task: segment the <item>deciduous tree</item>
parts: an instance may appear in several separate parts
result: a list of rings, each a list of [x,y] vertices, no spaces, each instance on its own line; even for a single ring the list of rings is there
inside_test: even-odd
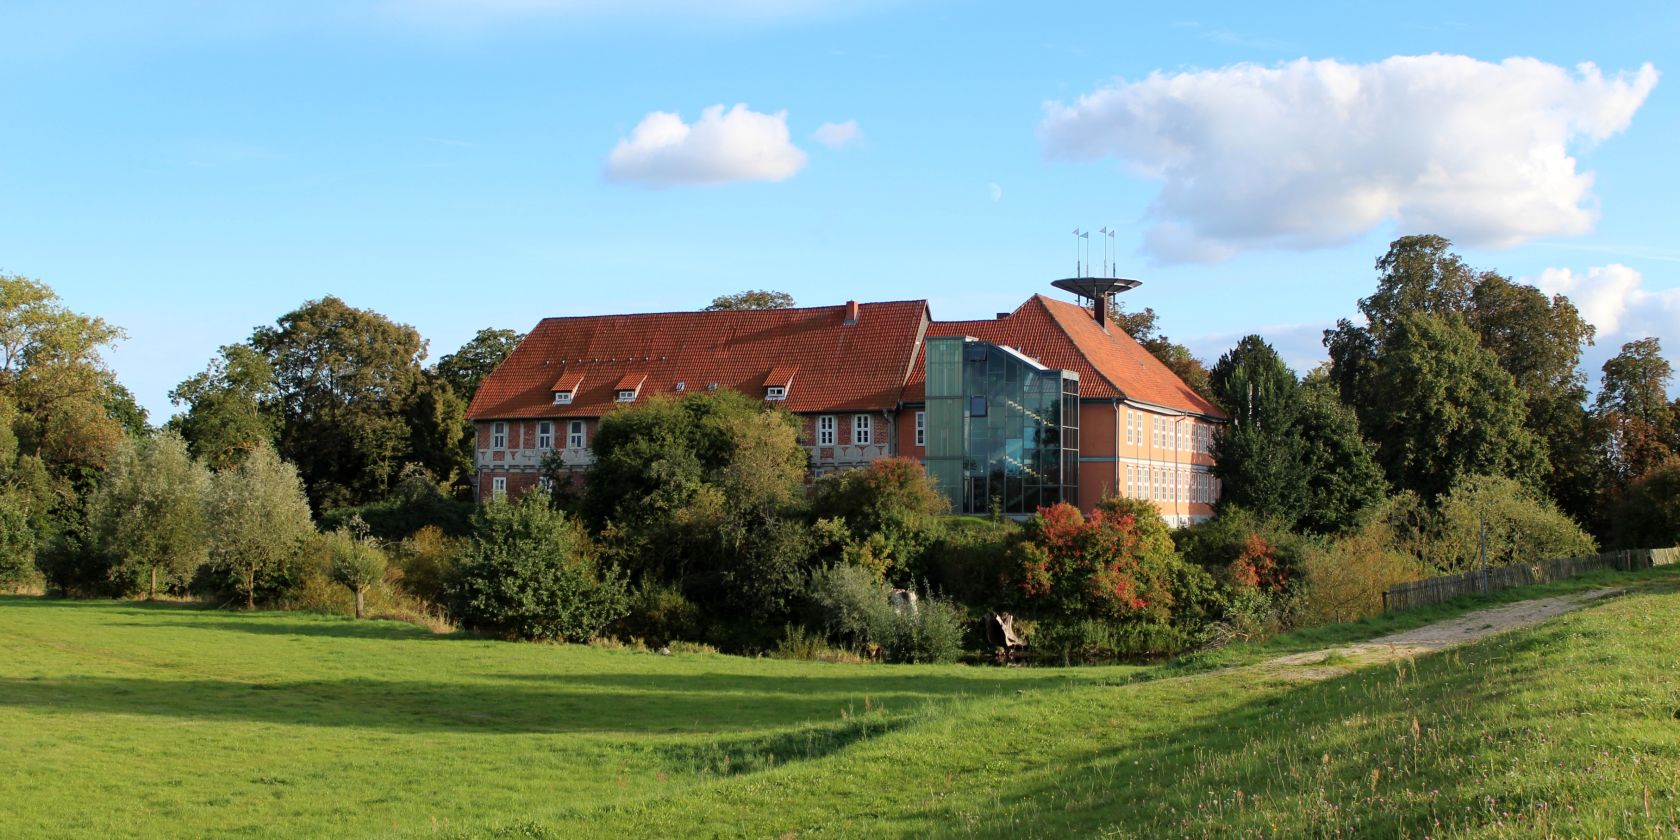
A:
[[[314,533],[308,504],[297,470],[263,442],[251,449],[241,463],[212,475],[206,508],[210,534],[209,554],[212,565],[226,573],[245,599],[247,608],[254,608],[255,592],[264,576],[278,571],[295,558],[304,542]]]
[[[790,294],[781,291],[749,290],[732,294],[718,296],[702,311],[757,310],[792,308],[796,303]]]
[[[142,581],[149,600],[156,597],[160,583],[166,586],[185,584],[208,559],[205,506],[208,472],[189,455],[185,442],[176,433],[164,431],[152,436],[125,442],[111,459],[102,482],[90,499],[87,528],[89,549],[110,564],[113,581]]]

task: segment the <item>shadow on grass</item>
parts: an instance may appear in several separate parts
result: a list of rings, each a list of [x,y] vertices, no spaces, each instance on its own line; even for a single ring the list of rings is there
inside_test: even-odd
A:
[[[1085,834],[1096,828],[1123,836],[1290,836],[1408,836],[1442,815],[1454,815],[1474,826],[1497,819],[1487,808],[1489,785],[1508,784],[1513,777],[1488,778],[1471,756],[1486,754],[1492,743],[1512,772],[1526,760],[1540,776],[1553,772],[1593,774],[1602,748],[1579,743],[1573,755],[1559,746],[1566,735],[1553,729],[1554,722],[1589,717],[1580,711],[1596,693],[1616,701],[1617,673],[1594,668],[1651,665],[1651,657],[1600,652],[1611,631],[1564,621],[1403,662],[1373,667],[1334,680],[1272,690],[1186,726],[1187,709],[1140,709],[1140,729],[1119,745],[1030,773],[995,797],[1020,806],[964,831],[965,836],[1014,837],[1028,824],[1038,836]],[[1652,707],[1634,713],[1658,727],[1666,724],[1666,707]],[[1501,808],[1521,810],[1508,791],[1500,792]],[[1636,800],[1635,785],[1617,793]],[[1553,680],[1576,688],[1559,691]]]

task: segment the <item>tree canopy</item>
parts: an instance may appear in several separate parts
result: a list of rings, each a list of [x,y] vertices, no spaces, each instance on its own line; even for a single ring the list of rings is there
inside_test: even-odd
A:
[[[749,290],[736,293],[718,296],[701,311],[760,310],[791,308],[795,305],[794,299],[787,292],[760,290]]]

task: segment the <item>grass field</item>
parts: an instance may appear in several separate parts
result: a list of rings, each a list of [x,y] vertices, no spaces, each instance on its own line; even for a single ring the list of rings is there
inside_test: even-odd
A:
[[[238,613],[139,603],[0,598],[0,835],[30,837],[242,835],[348,837],[593,836],[1488,836],[1674,837],[1680,819],[1680,572],[1665,570],[1634,577],[1636,591],[1542,625],[1437,655],[1304,685],[1259,668],[1204,672],[1130,668],[1054,669],[823,664],[503,643],[432,635],[406,625],[289,613]]]

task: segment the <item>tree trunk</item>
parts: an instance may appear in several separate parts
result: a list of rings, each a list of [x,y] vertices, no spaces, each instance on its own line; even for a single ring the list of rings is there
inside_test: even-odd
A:
[[[364,597],[365,590],[359,588],[355,590],[355,618],[359,620],[363,617]]]
[[[157,569],[155,565],[150,568],[150,578],[148,596],[148,600],[155,600],[156,587],[157,583]]]
[[[247,575],[246,581],[247,609],[250,610],[254,609],[254,573]]]

